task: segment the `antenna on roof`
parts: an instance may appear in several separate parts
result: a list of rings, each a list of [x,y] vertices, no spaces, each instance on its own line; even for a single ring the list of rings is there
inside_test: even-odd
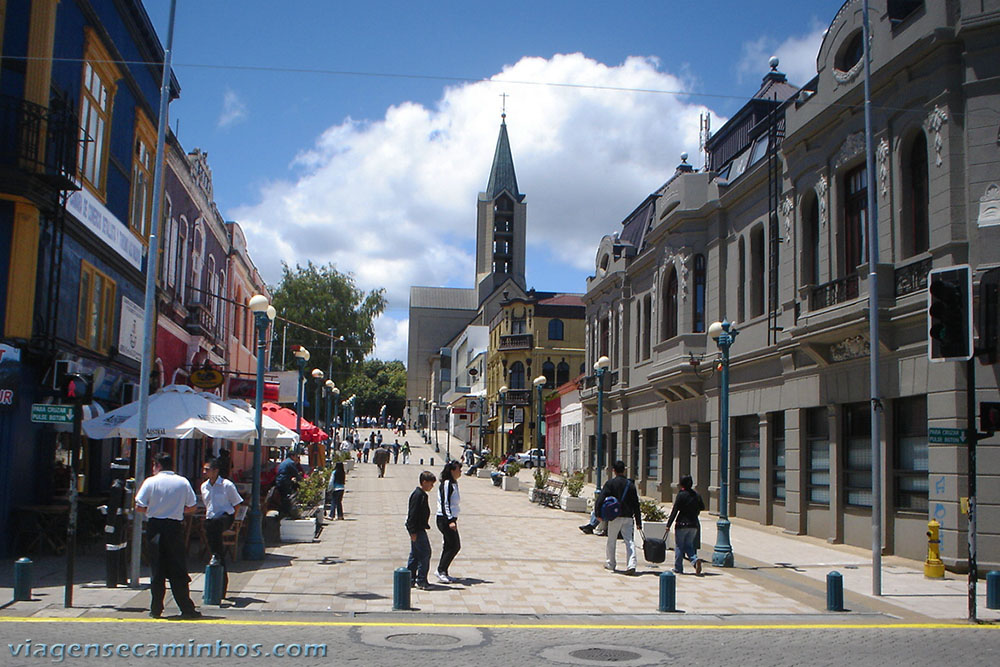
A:
[[[700,114],[699,125],[700,123],[699,134],[699,150],[703,156],[703,171],[707,171],[709,167],[709,156],[707,148],[707,143],[711,135],[710,130],[711,113],[707,111]]]

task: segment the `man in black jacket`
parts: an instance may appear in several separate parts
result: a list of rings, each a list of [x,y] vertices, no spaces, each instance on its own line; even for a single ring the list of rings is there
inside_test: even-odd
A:
[[[413,490],[409,498],[407,518],[405,524],[406,529],[410,536],[411,546],[407,567],[410,571],[412,581],[416,587],[423,589],[429,588],[427,577],[431,558],[431,548],[427,532],[429,525],[430,512],[427,493],[432,490],[437,478],[431,471],[423,471],[419,477],[419,486]]]
[[[705,509],[702,499],[697,492],[693,490],[693,478],[689,475],[685,475],[679,480],[680,491],[677,496],[667,522],[667,532],[676,519],[675,540],[675,562],[673,571],[679,574],[683,572],[683,561],[686,556],[693,564],[697,576],[702,576],[702,560],[697,557],[697,546],[700,541],[699,537],[700,531],[699,512]]]
[[[596,502],[597,513],[600,515],[606,499],[612,497],[618,500],[621,510],[616,518],[599,517],[608,520],[606,551],[607,558],[605,568],[612,571],[616,570],[616,541],[620,532],[625,543],[627,562],[626,574],[632,576],[636,574],[637,561],[633,529],[633,522],[638,529],[642,529],[642,522],[638,494],[634,483],[625,476],[625,463],[621,460],[614,462],[613,469],[616,475],[606,482]]]

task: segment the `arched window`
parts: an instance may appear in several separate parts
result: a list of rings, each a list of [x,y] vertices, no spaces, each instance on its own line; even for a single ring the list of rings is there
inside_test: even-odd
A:
[[[844,207],[842,260],[840,277],[846,277],[856,274],[858,266],[864,262],[865,244],[864,239],[867,226],[867,175],[865,165],[861,165],[846,174],[844,180],[845,203]]]
[[[557,365],[555,378],[556,386],[561,386],[569,381],[570,369],[569,365],[564,361],[562,361]],[[581,373],[584,371],[581,367]]]
[[[694,256],[693,297],[693,314],[692,331],[696,333],[705,333],[706,286],[706,261],[704,255],[698,254]]]
[[[803,208],[804,215],[802,222],[803,240],[802,257],[802,280],[804,285],[817,285],[821,284],[820,275],[820,240],[819,217],[819,200],[815,193],[811,191]]]
[[[666,283],[663,300],[663,313],[662,320],[663,326],[662,335],[662,339],[665,340],[675,337],[678,333],[678,280],[676,270],[671,270]]]
[[[525,372],[524,365],[522,362],[518,361],[511,365],[510,374],[510,389],[525,389]]]
[[[651,324],[652,302],[651,294],[647,293],[643,299],[642,341],[642,359],[649,359],[651,352]]]
[[[738,269],[737,282],[738,286],[737,295],[737,315],[739,323],[745,321],[746,287],[746,263],[745,240],[741,235],[738,242]]]
[[[910,257],[927,251],[929,244],[929,214],[927,141],[924,132],[919,132],[911,144],[904,182],[905,189],[904,202],[904,227],[902,235],[903,257]]]
[[[750,277],[751,289],[751,317],[756,317],[764,314],[765,306],[765,263],[764,230],[761,224],[751,232],[751,251],[752,273]]]
[[[558,319],[553,319],[549,321],[548,332],[548,336],[549,340],[564,340],[564,324],[562,320]]]
[[[544,387],[550,389],[556,387],[556,371],[555,366],[549,359],[542,364],[542,374],[546,379]]]

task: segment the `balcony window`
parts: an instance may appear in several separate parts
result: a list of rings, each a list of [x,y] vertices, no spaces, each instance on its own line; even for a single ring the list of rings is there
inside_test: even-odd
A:
[[[86,261],[82,261],[81,266],[77,321],[77,344],[107,355],[111,348],[115,317],[115,305],[116,283],[105,274]]]
[[[523,362],[518,361],[511,365],[510,372],[510,389],[525,389],[525,368]]]
[[[556,386],[560,386],[570,381],[569,380],[570,368],[568,363],[561,361],[556,367]]]
[[[745,240],[741,235],[738,242],[738,263],[737,286],[737,305],[738,321],[741,322],[745,321],[746,288],[746,263]]]
[[[562,320],[558,319],[553,319],[549,321],[548,328],[548,336],[549,340],[556,340],[560,341],[564,339],[564,324]]]
[[[929,246],[929,228],[928,161],[926,137],[923,132],[919,132],[910,145],[909,158],[904,178],[904,228],[902,232],[903,257],[907,258],[927,251]]]
[[[804,213],[802,222],[803,236],[802,271],[803,283],[807,285],[820,285],[820,238],[819,215],[819,200],[814,192],[810,192],[803,208]]]
[[[671,270],[666,285],[664,292],[663,305],[663,328],[662,337],[664,341],[678,335],[678,281],[676,271]]]
[[[145,241],[150,234],[153,202],[153,175],[155,156],[156,135],[153,126],[141,111],[137,111],[134,136],[131,193],[131,212],[129,220],[129,226],[135,234]]]
[[[765,306],[765,291],[764,287],[765,273],[764,228],[760,224],[751,231],[751,255],[752,269],[750,277],[751,317],[757,317],[764,314]]]
[[[546,380],[544,387],[548,389],[553,389],[556,385],[556,371],[555,366],[551,360],[546,360],[542,366],[542,374]]]
[[[695,333],[702,333],[706,332],[705,323],[706,291],[706,261],[704,255],[698,253],[694,258],[693,313],[692,331]]]
[[[652,299],[650,294],[646,294],[643,299],[642,317],[641,359],[645,360],[649,358],[651,353],[651,323]]]
[[[523,317],[513,317],[511,321],[511,334],[523,334],[528,333],[527,330],[526,319]]]
[[[78,174],[93,193],[103,200],[105,196],[105,186],[108,156],[108,148],[115,84],[121,77],[110,56],[94,32],[87,30],[82,77],[80,112],[80,146],[77,168]]]
[[[852,275],[857,272],[857,267],[864,262],[865,244],[867,221],[867,174],[865,165],[861,165],[846,174],[844,179],[845,203],[843,222],[843,262],[841,268],[841,277]]]

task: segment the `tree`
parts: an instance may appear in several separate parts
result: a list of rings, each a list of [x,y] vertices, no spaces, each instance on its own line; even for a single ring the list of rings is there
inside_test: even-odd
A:
[[[375,342],[374,320],[387,308],[383,288],[375,289],[366,294],[358,288],[352,275],[339,272],[334,265],[316,266],[310,261],[304,267],[297,264],[293,272],[284,262],[281,282],[272,289],[272,302],[279,316],[273,331],[276,338],[274,360],[276,365],[280,364],[282,345],[304,345],[311,353],[306,369],[307,374],[316,367],[326,374],[331,367],[330,353],[331,331],[334,337],[344,336],[344,341],[335,340],[332,364],[332,380],[343,387],[354,371],[374,348]],[[296,370],[296,359],[288,349],[285,355],[285,370]]]
[[[356,414],[360,416],[378,416],[382,407],[386,406],[386,415],[394,418],[401,417],[405,406],[406,378],[406,368],[402,361],[384,361],[376,359],[370,359],[363,362],[353,375],[345,381],[341,396],[345,398],[353,394],[357,394]]]

